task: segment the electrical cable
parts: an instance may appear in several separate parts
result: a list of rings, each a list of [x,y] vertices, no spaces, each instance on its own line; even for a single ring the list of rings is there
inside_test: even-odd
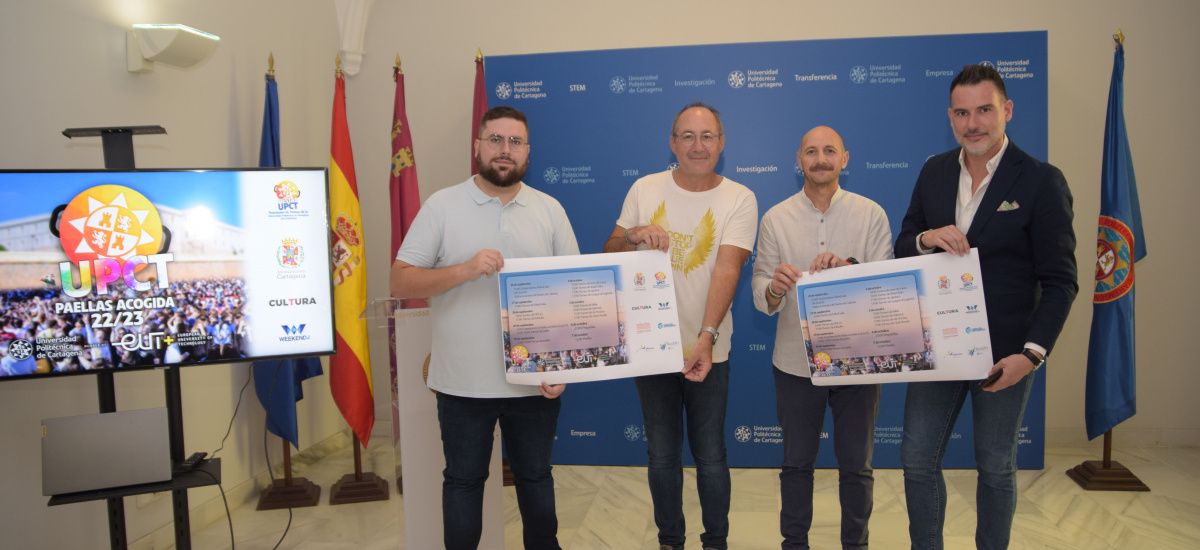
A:
[[[210,453],[209,458],[215,458],[218,452],[222,450],[227,439],[231,433],[232,427],[244,396],[244,391],[248,386],[253,376],[253,367],[247,370],[248,374],[246,381],[239,392],[238,400],[228,425],[227,430],[218,448]]]
[[[236,546],[232,521],[231,514],[225,493],[221,484],[214,474],[205,470],[197,468],[197,470],[213,479],[220,491],[225,508],[231,541],[231,550],[236,550]]]

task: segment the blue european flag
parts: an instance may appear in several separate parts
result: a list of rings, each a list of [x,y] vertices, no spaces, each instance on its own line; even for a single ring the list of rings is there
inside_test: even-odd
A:
[[[279,108],[277,86],[274,75],[269,73],[266,78],[266,95],[264,109],[259,162],[259,167],[281,167],[280,151]]]
[[[1089,440],[1101,435],[1136,413],[1135,377],[1134,264],[1146,255],[1136,184],[1123,113],[1123,86],[1124,48],[1118,35],[1111,82],[1105,131],[1102,176],[1102,201],[1098,228],[1096,276],[1093,316],[1087,366],[1085,418]]]
[[[301,357],[303,358],[263,361],[255,362],[252,367],[258,399],[267,411],[267,429],[279,437],[286,439],[299,450],[298,430],[295,403],[303,398],[302,380],[324,374],[318,357]],[[273,68],[266,76],[266,90],[259,167],[281,167],[278,93]]]

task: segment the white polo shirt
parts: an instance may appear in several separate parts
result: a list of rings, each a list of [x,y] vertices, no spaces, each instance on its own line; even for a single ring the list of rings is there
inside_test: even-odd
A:
[[[414,220],[395,258],[416,267],[435,268],[457,265],[468,261],[483,249],[496,249],[505,258],[541,257],[579,254],[578,244],[564,209],[557,200],[524,184],[513,200],[502,206],[499,199],[485,195],[472,180],[438,191],[427,200]],[[435,391],[463,397],[489,398],[540,396],[537,386],[507,384],[506,379],[500,314],[498,274],[464,283],[431,298],[433,337],[428,386]]]

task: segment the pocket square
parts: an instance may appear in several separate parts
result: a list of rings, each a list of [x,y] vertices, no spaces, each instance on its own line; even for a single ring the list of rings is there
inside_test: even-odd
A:
[[[1011,202],[1005,201],[1000,204],[997,210],[1001,212],[1015,210],[1020,208],[1019,204],[1015,201]]]

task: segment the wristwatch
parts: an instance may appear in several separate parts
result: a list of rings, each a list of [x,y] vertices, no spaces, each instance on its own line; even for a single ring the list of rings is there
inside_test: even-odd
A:
[[[1024,348],[1021,353],[1033,363],[1033,372],[1037,371],[1041,367],[1045,360],[1044,356],[1039,358],[1037,354],[1032,350],[1028,348]]]
[[[713,334],[714,343],[719,339],[719,333],[716,327],[710,326],[706,326],[701,328],[697,335],[698,338],[701,335],[706,332]]]

